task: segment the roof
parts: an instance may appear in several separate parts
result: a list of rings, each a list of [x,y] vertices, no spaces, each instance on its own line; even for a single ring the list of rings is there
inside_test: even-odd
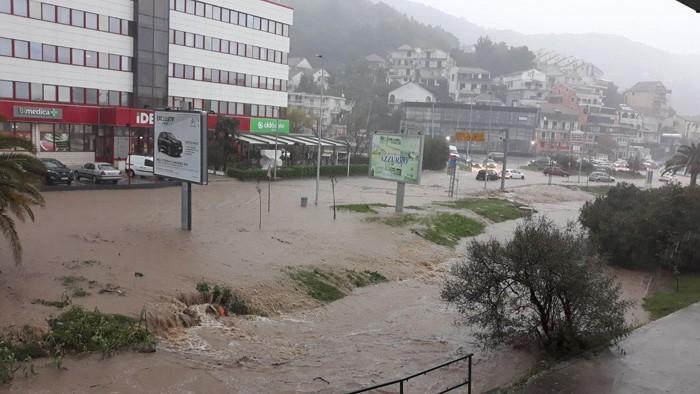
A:
[[[458,70],[461,73],[485,73],[490,74],[490,72],[486,70],[481,68],[469,67],[459,67]]]
[[[540,112],[547,114],[557,114],[566,115],[574,117],[578,117],[579,113],[572,109],[567,107],[560,104],[542,103],[540,107]]]
[[[293,57],[295,58],[289,58],[288,60],[288,64],[290,68],[293,68],[298,67],[301,63],[305,62],[309,64],[308,59],[301,57],[303,58],[299,58]]]
[[[369,62],[379,62],[384,63],[385,61],[385,59],[379,55],[373,53],[367,56],[366,59]]]
[[[291,145],[314,146],[318,146],[318,137],[313,135],[287,134],[277,136],[277,145]],[[274,134],[257,134],[241,133],[238,138],[240,141],[248,143],[252,145],[275,145],[275,138]],[[335,146],[340,147],[346,147],[349,145],[345,142],[321,137],[321,143],[323,147],[331,147]]]
[[[400,91],[412,88],[417,88],[422,90],[428,95],[435,98],[435,94],[434,94],[430,91],[419,84],[414,82],[409,82],[389,92],[389,95],[395,94]]]
[[[655,92],[660,89],[662,89],[665,91],[669,91],[662,82],[658,81],[641,81],[643,82],[638,82],[633,86],[626,92]]]
[[[409,50],[411,50],[414,49],[410,46],[405,44],[401,46],[397,49],[403,51]]]

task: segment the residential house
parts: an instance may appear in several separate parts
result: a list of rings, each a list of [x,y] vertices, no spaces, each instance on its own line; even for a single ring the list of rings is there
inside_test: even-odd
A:
[[[449,92],[450,98],[454,101],[464,103],[474,103],[476,98],[483,94],[492,93],[492,83],[490,73],[486,70],[480,68],[462,67],[454,67],[450,70],[449,81]]]
[[[562,104],[543,103],[540,107],[538,123],[535,135],[535,153],[540,154],[573,153],[581,150],[580,143],[574,146],[572,135],[575,131],[580,133],[579,112],[572,109]]]
[[[318,94],[314,94],[299,92],[290,92],[288,96],[289,108],[303,110],[310,118],[318,119],[320,113],[323,112],[322,121],[322,127],[324,131],[341,122],[342,116],[351,111],[354,106],[343,97],[330,96],[324,95],[322,109],[321,106],[321,96]]]
[[[497,83],[504,85],[506,90],[505,97],[505,103],[509,106],[531,106],[535,107],[547,102],[548,91],[547,90],[547,78],[545,74],[535,69],[520,71],[504,75],[497,78]]]
[[[388,96],[388,103],[391,110],[394,111],[398,109],[400,105],[406,102],[436,102],[436,96],[428,90],[415,82],[410,82],[390,92]]]
[[[387,61],[381,56],[373,53],[369,55],[365,58],[368,64],[370,69],[375,70],[381,70],[385,69],[387,65]]]
[[[387,75],[387,83],[391,84],[395,82],[402,84],[409,82],[416,82],[426,86],[439,86],[439,80],[447,80],[449,76],[449,72],[456,64],[449,54],[442,50],[438,49],[428,49],[414,48],[407,45],[403,45],[396,50],[390,53],[387,63],[388,70]]]
[[[627,105],[645,114],[660,114],[667,110],[667,96],[672,93],[661,81],[645,81],[637,83],[624,93],[625,97],[625,101]]]

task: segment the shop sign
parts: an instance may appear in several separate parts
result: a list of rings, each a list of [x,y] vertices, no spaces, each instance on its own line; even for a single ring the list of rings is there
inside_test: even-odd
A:
[[[485,142],[485,132],[476,132],[472,133],[468,132],[457,132],[455,135],[455,140],[459,142]]]
[[[136,124],[138,125],[142,125],[153,126],[155,123],[155,115],[154,113],[142,112],[136,112]]]
[[[13,106],[13,117],[18,118],[52,119],[57,120],[63,119],[63,110],[59,108],[32,107],[22,106]]]
[[[272,119],[256,118],[252,118],[251,121],[250,131],[253,133],[263,134],[267,133],[290,134],[290,125],[289,120]]]

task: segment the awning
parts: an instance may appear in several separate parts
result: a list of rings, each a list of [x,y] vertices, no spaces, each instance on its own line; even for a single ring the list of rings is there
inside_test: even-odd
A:
[[[277,145],[284,145],[318,146],[318,137],[311,135],[281,135],[277,137]],[[275,145],[275,135],[252,134],[244,133],[239,135],[239,140],[253,145]],[[321,145],[324,147],[346,147],[348,146],[347,142],[325,138],[321,138]]]

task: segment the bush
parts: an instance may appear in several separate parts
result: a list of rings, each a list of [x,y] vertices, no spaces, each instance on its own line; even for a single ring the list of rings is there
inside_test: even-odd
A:
[[[676,267],[685,272],[700,272],[700,190],[694,188],[668,187],[646,190],[642,190],[630,184],[621,184],[610,189],[606,195],[584,205],[580,217],[581,224],[588,230],[590,239],[598,250],[610,264],[633,269],[653,269],[661,267],[672,268]]]
[[[424,144],[423,170],[443,170],[446,166],[449,154],[449,147],[444,137],[426,137]]]
[[[477,336],[485,347],[522,342],[534,342],[552,356],[564,356],[621,339],[627,332],[624,315],[630,304],[621,300],[622,289],[590,248],[584,236],[570,227],[561,229],[545,218],[529,219],[517,227],[512,240],[501,243],[494,239],[487,241],[472,241],[468,249],[466,260],[453,264],[450,276],[445,280],[441,293],[442,299],[457,306],[466,323],[474,325],[479,329]]]
[[[278,178],[283,178],[290,179],[316,177],[316,166],[293,166],[291,167],[278,167],[277,172]],[[261,169],[239,169],[236,168],[227,170],[227,176],[245,181],[248,180],[266,180],[268,176],[268,171]],[[321,166],[321,176],[326,177],[334,176],[337,177],[343,177],[347,175],[347,166]],[[369,172],[369,165],[350,165],[350,176],[367,176]]]

